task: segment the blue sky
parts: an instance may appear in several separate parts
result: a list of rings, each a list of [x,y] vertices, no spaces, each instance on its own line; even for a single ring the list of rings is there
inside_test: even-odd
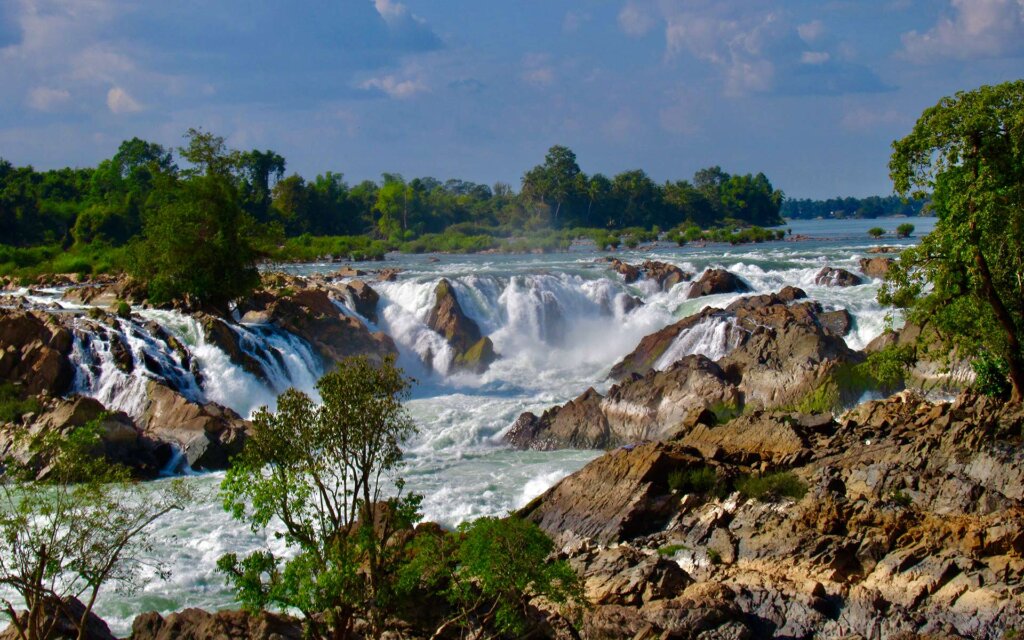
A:
[[[233,148],[270,148],[287,157],[288,169],[309,177],[332,169],[354,182],[387,172],[514,184],[554,143],[570,146],[587,174],[642,168],[658,180],[689,178],[697,168],[718,164],[731,173],[763,171],[792,198],[890,193],[886,167],[891,142],[906,133],[922,110],[946,94],[1024,76],[1024,0],[862,0],[858,1],[660,0],[297,0],[290,3],[237,0],[146,2],[114,0],[0,0],[0,158],[41,168],[91,165],[113,154],[121,140],[135,136],[176,147],[188,127],[202,127],[227,138]]]

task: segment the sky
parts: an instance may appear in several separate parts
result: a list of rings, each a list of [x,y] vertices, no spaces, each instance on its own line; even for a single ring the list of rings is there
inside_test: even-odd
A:
[[[1024,0],[294,0],[288,3],[253,0],[0,0],[0,158],[41,169],[93,165],[113,155],[121,141],[135,136],[175,148],[191,126],[223,136],[233,149],[271,149],[287,158],[287,170],[309,178],[327,171],[341,172],[350,183],[379,178],[383,172],[519,186],[522,175],[556,143],[572,148],[584,173],[610,175],[639,167],[658,181],[690,178],[697,169],[717,164],[730,173],[763,172],[791,198],[891,194],[887,165],[891,142],[908,133],[921,112],[947,94],[1024,77]]]

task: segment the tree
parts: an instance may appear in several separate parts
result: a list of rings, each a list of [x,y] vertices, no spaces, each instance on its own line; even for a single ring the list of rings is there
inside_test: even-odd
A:
[[[76,630],[78,639],[86,638],[87,623],[102,588],[112,582],[129,592],[142,585],[142,557],[152,552],[146,529],[162,516],[193,501],[192,493],[183,480],[176,480],[157,489],[132,483],[127,470],[93,454],[100,444],[100,423],[93,422],[66,435],[50,432],[30,437],[28,463],[10,462],[0,480],[0,584],[18,594],[28,611],[18,616],[13,601],[2,599],[3,611],[9,618],[20,640],[44,640],[55,636],[56,625],[64,622]],[[166,576],[165,568],[157,566],[157,574]],[[80,600],[84,607],[73,607],[74,600]]]
[[[147,286],[150,299],[154,302],[184,301],[197,306],[209,306],[224,312],[228,303],[249,293],[260,281],[255,265],[256,254],[250,239],[254,232],[250,218],[241,210],[236,190],[230,180],[218,174],[193,176],[187,181],[174,180],[161,190],[165,200],[145,216],[142,238],[135,242],[129,271]]]
[[[908,238],[913,232],[915,228],[913,224],[907,223],[903,223],[897,226],[896,232],[899,238]]]
[[[528,605],[532,598],[540,596],[558,605],[577,605],[585,601],[579,578],[565,560],[553,561],[548,558],[554,547],[550,538],[533,523],[514,516],[504,518],[484,517],[462,525],[453,533],[425,534],[416,540],[414,560],[405,568],[404,583],[407,588],[424,587],[430,591],[441,590],[454,608],[454,614],[444,621],[433,636],[440,637],[447,628],[454,627],[493,629],[500,633],[521,636],[529,630]]]
[[[910,134],[894,143],[889,168],[897,194],[933,195],[932,207],[938,218],[935,229],[916,247],[906,250],[888,276],[878,296],[881,301],[907,307],[909,319],[929,322],[967,355],[1003,361],[1010,382],[1012,402],[1024,399],[1024,356],[1020,339],[1024,323],[1024,115],[1024,80],[958,93],[925,110]]]
[[[877,227],[871,227],[867,232],[871,237],[877,239],[884,235],[885,233],[884,229]]]
[[[576,200],[584,189],[585,177],[578,166],[575,154],[567,147],[556,145],[548,149],[544,164],[536,166],[524,175],[522,183],[522,191],[527,197],[539,200],[545,204],[554,204],[553,221],[557,227],[562,207]]]
[[[396,475],[403,457],[400,445],[417,431],[402,405],[411,384],[390,358],[377,367],[362,355],[345,360],[316,384],[323,404],[292,388],[278,398],[276,413],[262,407],[254,416],[252,433],[244,450],[225,477],[221,489],[225,508],[237,519],[248,520],[254,532],[265,529],[276,518],[284,529],[277,534],[294,553],[283,559],[269,550],[256,551],[241,559],[229,553],[217,563],[234,586],[243,605],[256,611],[271,606],[296,609],[305,616],[309,633],[316,638],[347,638],[357,615],[367,615],[377,637],[393,595],[394,577],[403,546],[393,542],[396,532],[411,525],[418,516],[419,495],[402,495],[403,483]]]

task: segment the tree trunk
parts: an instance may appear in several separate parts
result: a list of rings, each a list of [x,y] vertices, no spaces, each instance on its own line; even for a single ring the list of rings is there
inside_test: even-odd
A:
[[[1017,328],[1012,317],[995,288],[987,262],[979,248],[975,250],[975,262],[978,268],[984,296],[993,310],[1000,325],[1006,334],[1007,346],[1007,360],[1012,388],[1011,395],[1011,402],[1020,403],[1024,397],[1024,363],[1021,358],[1021,346]]]

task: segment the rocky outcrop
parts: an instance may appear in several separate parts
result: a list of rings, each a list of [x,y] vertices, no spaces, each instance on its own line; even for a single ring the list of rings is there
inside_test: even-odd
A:
[[[266,379],[266,373],[260,361],[248,352],[243,346],[242,338],[231,322],[219,317],[200,312],[193,315],[199,322],[207,342],[214,345],[224,352],[234,364],[260,379]]]
[[[140,422],[149,437],[176,444],[183,454],[182,463],[194,470],[215,470],[227,468],[231,457],[241,452],[251,424],[229,408],[212,403],[201,405],[191,401],[169,387],[157,381],[151,381],[147,384],[146,403]]]
[[[667,263],[656,261],[647,260],[641,266],[645,278],[655,281],[661,290],[667,291],[677,284],[687,280],[693,275],[685,272],[677,266]]]
[[[594,605],[584,618],[584,637],[695,637],[708,628],[732,637],[965,637],[996,640],[1024,624],[1024,493],[1023,408],[965,395],[953,402],[933,404],[907,393],[862,405],[838,418],[778,412],[755,412],[718,426],[697,423],[678,439],[611,451],[561,482],[519,512],[552,535],[584,580]],[[743,477],[786,471],[797,491],[759,498],[735,490]],[[711,468],[717,488],[671,491],[672,475]]]
[[[111,462],[130,468],[135,477],[147,479],[156,477],[169,460],[172,452],[169,446],[145,435],[124,412],[110,412],[98,401],[92,398],[76,396],[69,398],[41,398],[39,411],[22,417],[17,422],[0,427],[0,460],[14,459],[39,472],[40,479],[45,479],[49,461],[31,447],[32,440],[44,434],[55,434],[66,437],[90,422],[96,423],[100,440],[96,455],[101,455]]]
[[[50,597],[42,607],[41,619],[38,623],[38,628],[50,631],[46,638],[82,638],[86,640],[116,640],[105,621],[90,611],[86,618],[84,633],[80,634],[79,623],[86,612],[86,606],[76,598],[70,597],[60,600]],[[14,624],[9,624],[0,634],[0,640],[19,640],[25,637]],[[29,616],[28,611],[20,611],[18,616],[21,626],[27,625]]]
[[[165,617],[155,612],[146,613],[136,617],[133,622],[130,640],[301,640],[304,636],[301,622],[289,616],[269,612],[251,613],[244,611],[220,611],[213,613],[193,608],[170,614]]]
[[[71,332],[61,324],[56,316],[40,311],[25,311],[0,309],[0,379],[16,383],[28,394],[45,394],[58,395],[65,393],[72,383],[74,371],[67,357],[71,351],[73,340]]]
[[[380,298],[378,293],[374,289],[364,282],[360,280],[352,280],[343,286],[346,297],[351,305],[359,314],[373,322],[377,322],[377,306]]]
[[[815,278],[815,284],[819,285],[839,287],[846,287],[859,285],[864,282],[860,277],[842,268],[835,268],[826,266],[819,271]]]
[[[490,338],[482,336],[478,325],[464,313],[451,284],[447,279],[441,279],[435,289],[435,303],[425,319],[426,325],[443,336],[455,353],[453,364],[455,368],[482,374],[497,357]]]
[[[611,268],[622,275],[625,283],[627,284],[631,284],[637,281],[640,276],[640,269],[634,265],[631,265],[623,262],[617,259],[611,259],[610,262]]]
[[[506,434],[506,440],[518,447],[544,450],[564,447],[583,448],[606,448],[640,441],[668,439],[677,434],[688,416],[707,409],[720,419],[727,419],[743,410],[793,405],[825,383],[837,367],[860,362],[864,356],[849,349],[841,337],[844,317],[841,312],[824,312],[816,302],[794,302],[805,297],[801,290],[788,287],[778,293],[740,298],[725,309],[708,308],[644,338],[635,350],[612,368],[610,375],[621,380],[604,397],[592,389],[571,402],[544,412],[540,417],[531,413],[523,414]],[[715,363],[700,355],[680,355],[680,359],[658,372],[653,368],[685,334],[708,322],[719,323],[733,349]]]
[[[750,291],[750,287],[737,276],[723,269],[707,269],[700,278],[691,284],[686,298],[692,299],[703,296],[726,293],[740,293]]]
[[[127,276],[122,276],[113,280],[87,283],[83,286],[73,286],[63,293],[63,300],[74,303],[104,308],[110,308],[120,301],[142,303],[146,296],[145,288]]]
[[[853,319],[850,313],[845,309],[817,313],[818,319],[823,329],[829,334],[835,336],[846,336],[852,328],[853,324]]]
[[[890,266],[896,260],[888,257],[872,257],[870,258],[862,258],[859,262],[861,270],[865,275],[871,278],[884,278],[888,272]]]

